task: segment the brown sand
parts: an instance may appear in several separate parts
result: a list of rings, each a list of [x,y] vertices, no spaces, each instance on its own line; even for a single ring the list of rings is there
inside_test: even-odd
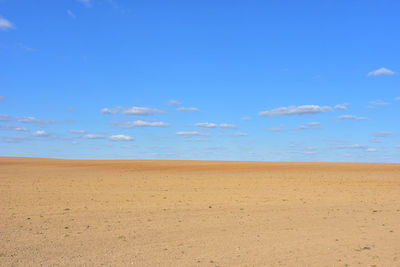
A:
[[[400,266],[400,164],[277,163],[245,162],[166,161],[93,161],[14,158],[0,158],[0,265],[125,265],[146,266],[293,266]]]

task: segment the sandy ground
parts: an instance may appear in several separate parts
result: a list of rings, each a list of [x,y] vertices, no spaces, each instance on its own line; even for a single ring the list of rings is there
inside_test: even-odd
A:
[[[277,163],[177,161],[91,161],[14,158],[0,158],[0,266],[61,265],[201,266],[400,266],[400,164]]]

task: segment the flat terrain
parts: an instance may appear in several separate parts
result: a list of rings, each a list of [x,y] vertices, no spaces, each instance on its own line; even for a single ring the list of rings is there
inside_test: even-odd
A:
[[[10,158],[0,158],[0,266],[63,265],[205,266],[400,266],[400,164],[280,163],[181,161],[98,161]]]

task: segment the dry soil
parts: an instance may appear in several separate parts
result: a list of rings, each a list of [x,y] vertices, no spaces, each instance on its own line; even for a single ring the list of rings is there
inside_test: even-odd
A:
[[[102,161],[19,158],[0,158],[0,266],[63,265],[206,266],[400,266],[400,164],[279,163],[251,162],[169,161]]]

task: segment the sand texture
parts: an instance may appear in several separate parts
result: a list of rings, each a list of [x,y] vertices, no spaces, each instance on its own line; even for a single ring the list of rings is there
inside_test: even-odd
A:
[[[68,265],[147,266],[400,266],[400,164],[280,163],[188,161],[99,161],[11,158],[0,158],[0,266]]]

